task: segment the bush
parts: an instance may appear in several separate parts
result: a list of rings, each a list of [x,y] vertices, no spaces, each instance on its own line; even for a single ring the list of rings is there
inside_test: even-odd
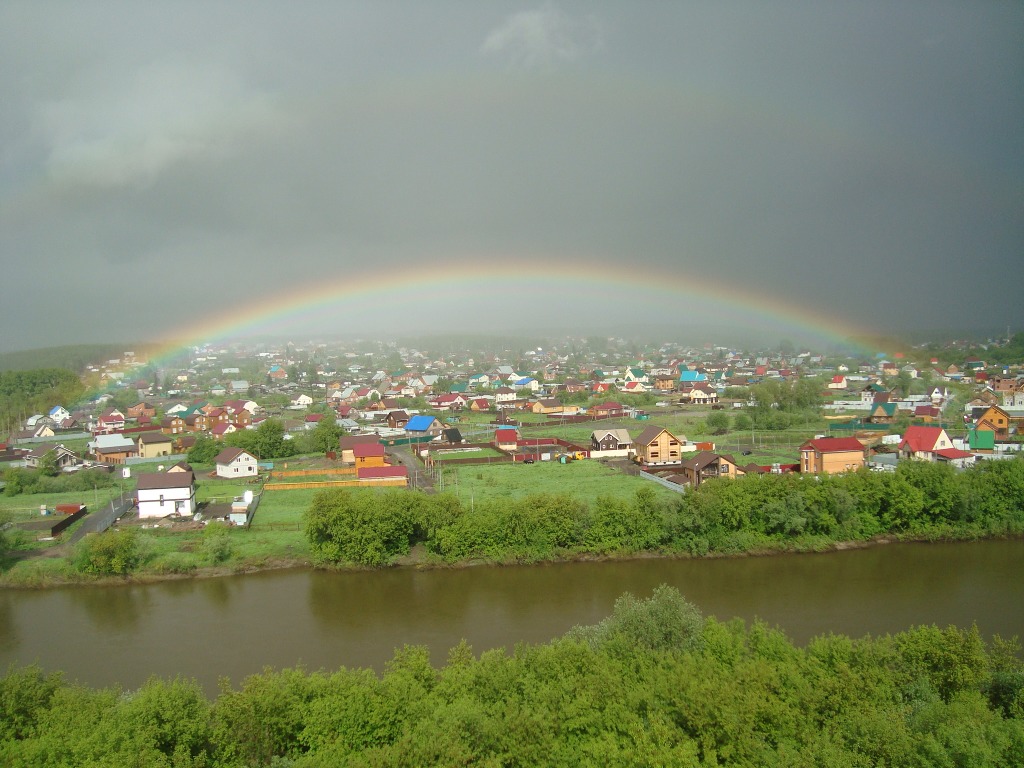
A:
[[[79,545],[75,559],[75,564],[78,570],[84,573],[99,575],[127,575],[136,569],[141,562],[141,554],[135,531],[131,529],[116,531],[110,531],[86,537]]]

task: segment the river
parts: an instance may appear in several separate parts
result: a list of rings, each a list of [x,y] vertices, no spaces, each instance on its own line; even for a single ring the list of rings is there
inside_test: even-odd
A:
[[[983,635],[1024,636],[1024,540],[933,544],[893,544],[833,553],[708,560],[654,559],[512,567],[331,573],[306,570],[275,571],[250,575],[138,585],[0,591],[0,665],[35,663],[92,686],[121,685],[135,688],[152,675],[195,677],[212,695],[221,676],[235,683],[266,666],[281,667],[303,664],[308,669],[366,666],[381,670],[395,648],[407,643],[427,645],[436,664],[443,664],[448,649],[465,637],[477,654],[487,649],[547,641],[578,624],[596,623],[611,612],[615,598],[627,590],[644,597],[660,582],[675,586],[707,616],[764,620],[783,629],[797,644],[828,631],[858,636],[899,631],[915,624],[978,626]]]

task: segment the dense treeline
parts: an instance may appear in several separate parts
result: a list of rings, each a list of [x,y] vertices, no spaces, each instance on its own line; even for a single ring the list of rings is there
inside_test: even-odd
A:
[[[924,537],[975,537],[1024,532],[1024,459],[992,461],[960,473],[944,463],[902,462],[894,473],[867,472],[818,476],[784,475],[745,476],[734,480],[713,480],[667,501],[645,487],[631,500],[600,496],[590,503],[568,495],[543,494],[465,505],[451,495],[427,497],[396,490],[379,491],[338,490],[319,493],[306,516],[306,528],[315,562],[381,565],[408,553],[412,543],[422,541],[434,556],[450,562],[481,558],[498,561],[529,561],[576,555],[659,550],[695,554],[797,546],[810,549],[837,541],[866,540],[879,535],[905,534]]]
[[[409,647],[397,651],[382,676],[364,669],[308,673],[300,669],[268,670],[245,679],[237,689],[225,684],[212,702],[194,681],[152,679],[136,691],[85,688],[34,667],[10,670],[0,682],[0,762],[8,766],[167,766],[176,768],[266,766],[585,765],[758,766],[788,765],[853,766],[1024,766],[1024,668],[1015,655],[1016,647],[997,638],[988,646],[974,629],[922,627],[892,636],[859,640],[826,635],[798,649],[784,635],[763,625],[706,620],[673,589],[662,586],[646,601],[623,595],[609,618],[595,627],[579,628],[548,644],[474,654],[465,643],[452,649],[440,670],[432,666],[425,648]]]
[[[47,413],[54,405],[65,405],[69,407],[80,399],[85,391],[85,386],[77,375],[70,370],[59,368],[45,368],[41,369],[8,371],[0,371],[0,419],[5,429],[15,430],[23,419],[35,413]]]

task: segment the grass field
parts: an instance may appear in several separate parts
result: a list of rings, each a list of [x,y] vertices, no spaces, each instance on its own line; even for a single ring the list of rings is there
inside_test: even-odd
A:
[[[472,449],[458,449],[450,451],[431,451],[430,455],[435,461],[442,462],[457,459],[476,459],[499,458],[505,458],[505,455],[493,448],[474,448]]]
[[[657,494],[674,497],[674,493],[655,483],[633,476],[626,475],[598,461],[584,460],[563,465],[553,462],[538,462],[534,464],[501,464],[465,466],[446,470],[444,490],[458,496],[464,504],[472,500],[518,498],[536,493],[567,494],[589,501],[599,496],[612,496],[631,500],[639,487],[652,488]]]

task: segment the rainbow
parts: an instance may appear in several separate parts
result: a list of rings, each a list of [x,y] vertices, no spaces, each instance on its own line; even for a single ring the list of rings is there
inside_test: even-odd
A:
[[[445,330],[501,332],[501,328],[541,327],[541,323],[521,320],[522,315],[559,318],[551,327],[573,327],[586,336],[588,321],[602,328],[639,321],[650,325],[659,317],[664,318],[666,340],[684,333],[687,325],[705,328],[712,323],[774,331],[814,340],[827,347],[848,346],[865,330],[809,303],[797,303],[698,275],[688,275],[632,264],[610,266],[606,260],[560,257],[531,258],[490,254],[456,261],[425,260],[421,266],[381,268],[305,283],[290,289],[241,302],[204,316],[185,328],[177,328],[163,341],[163,357],[189,347],[294,334],[300,338],[342,335],[372,338],[381,320],[396,316],[405,326],[407,336],[425,335],[437,330],[429,325],[437,307],[453,304],[458,310]],[[638,310],[638,303],[646,303],[647,313]]]

